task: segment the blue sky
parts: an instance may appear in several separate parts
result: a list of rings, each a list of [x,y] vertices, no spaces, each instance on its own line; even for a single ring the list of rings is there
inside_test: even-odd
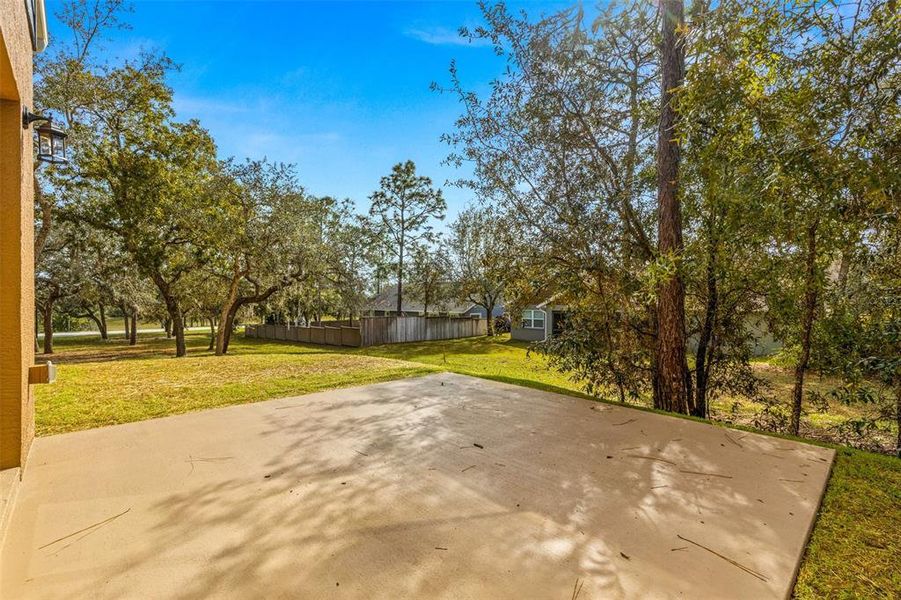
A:
[[[450,151],[438,136],[451,130],[460,108],[455,98],[429,91],[430,82],[447,83],[449,62],[456,58],[461,76],[469,88],[487,92],[489,82],[503,71],[503,62],[488,45],[472,45],[455,35],[459,26],[480,24],[480,10],[474,1],[419,2],[334,2],[136,1],[133,13],[124,17],[133,28],[113,33],[103,48],[109,57],[130,58],[143,49],[161,49],[182,67],[170,77],[179,119],[198,118],[213,134],[222,156],[249,157],[296,163],[301,181],[314,194],[353,198],[361,211],[368,208],[367,198],[394,163],[409,159],[445,190],[451,217],[473,198],[470,192],[443,184],[468,173],[440,164]],[[566,5],[535,1],[513,5],[536,14]],[[61,34],[61,27],[50,21],[51,35]],[[51,13],[59,7],[58,0],[47,2]]]

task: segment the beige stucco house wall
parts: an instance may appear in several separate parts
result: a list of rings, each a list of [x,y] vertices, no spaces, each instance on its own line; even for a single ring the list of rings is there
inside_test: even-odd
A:
[[[8,488],[13,480],[20,478],[34,434],[34,410],[33,395],[28,382],[29,369],[34,363],[33,342],[34,331],[33,198],[33,129],[23,129],[22,120],[23,108],[32,108],[32,74],[34,50],[28,12],[36,7],[43,12],[42,1],[0,0],[0,467],[1,485]],[[0,511],[6,512],[9,503],[8,490],[0,487]],[[0,526],[4,515],[0,513]]]

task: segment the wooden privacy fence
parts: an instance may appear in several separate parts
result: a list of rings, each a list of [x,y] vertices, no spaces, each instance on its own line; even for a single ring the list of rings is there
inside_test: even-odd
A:
[[[358,321],[356,325],[345,325],[346,322],[324,322],[322,326],[303,327],[280,325],[245,325],[245,335],[252,338],[289,341],[327,345],[356,347],[398,343],[462,338],[487,335],[487,324],[484,319],[475,317],[429,317],[411,316],[409,317],[364,317]]]
[[[479,336],[488,334],[486,320],[475,317],[429,317],[411,316],[409,317],[370,317],[362,319],[360,327],[364,346],[399,343],[451,339]]]

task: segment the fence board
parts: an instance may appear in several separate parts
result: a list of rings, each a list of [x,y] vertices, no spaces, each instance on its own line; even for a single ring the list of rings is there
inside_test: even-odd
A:
[[[362,343],[361,331],[359,327],[343,326],[340,328],[341,336],[341,346],[360,347]]]
[[[342,345],[341,336],[341,327],[324,327],[324,337],[326,345],[334,345],[338,346]]]

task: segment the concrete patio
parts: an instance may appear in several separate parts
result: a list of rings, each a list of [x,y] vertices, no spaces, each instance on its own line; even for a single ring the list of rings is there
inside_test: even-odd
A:
[[[11,598],[580,598],[782,598],[788,596],[831,467],[832,450],[575,398],[446,373],[36,439],[3,548],[0,597]]]

